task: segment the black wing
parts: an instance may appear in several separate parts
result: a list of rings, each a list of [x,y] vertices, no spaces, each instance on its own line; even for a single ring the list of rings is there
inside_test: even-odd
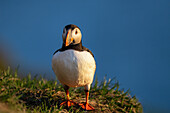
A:
[[[87,51],[94,57],[93,53],[87,48],[83,46],[83,48],[82,46],[83,50]]]
[[[61,51],[61,49],[56,50],[53,54],[53,55],[59,51]]]

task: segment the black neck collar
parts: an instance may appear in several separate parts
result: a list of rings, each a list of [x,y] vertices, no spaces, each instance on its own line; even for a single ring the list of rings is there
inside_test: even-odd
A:
[[[62,48],[61,48],[56,51],[55,51],[53,55],[59,51],[63,51],[71,49],[79,51],[87,51],[88,52],[94,57],[93,53],[87,48],[83,46],[82,45],[82,41],[78,44],[66,46],[65,45],[63,42]]]
[[[65,46],[64,42],[60,51],[68,50],[69,49],[73,49],[79,51],[83,51],[83,49],[82,42],[79,43],[74,45]]]

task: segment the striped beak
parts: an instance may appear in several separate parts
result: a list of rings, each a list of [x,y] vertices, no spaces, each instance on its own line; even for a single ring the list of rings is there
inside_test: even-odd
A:
[[[74,40],[71,35],[70,32],[71,34],[71,30],[69,30],[66,35],[66,36],[65,40],[66,38],[65,45],[65,46],[69,46],[73,41]]]

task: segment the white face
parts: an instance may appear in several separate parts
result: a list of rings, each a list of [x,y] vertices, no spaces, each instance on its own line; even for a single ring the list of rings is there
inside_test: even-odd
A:
[[[74,40],[76,45],[77,44],[81,42],[81,40],[82,35],[80,29],[76,28],[72,31],[72,37]]]
[[[67,42],[65,41],[68,40],[70,46],[70,44],[74,45],[77,44],[81,42],[81,39],[82,35],[80,29],[76,28],[72,30],[73,29],[68,29],[68,30],[67,32],[65,28],[64,28],[62,36],[63,40],[63,42]],[[66,38],[67,38],[67,39],[66,40]]]

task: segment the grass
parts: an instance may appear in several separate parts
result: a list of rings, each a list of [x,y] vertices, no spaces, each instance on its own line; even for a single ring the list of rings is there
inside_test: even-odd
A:
[[[86,112],[80,106],[76,105],[69,108],[65,107],[60,107],[59,104],[65,100],[65,94],[64,90],[62,86],[59,82],[46,80],[40,77],[40,78],[35,77],[33,78],[32,79],[30,74],[26,77],[22,79],[18,77],[17,72],[18,71],[12,72],[9,67],[7,70],[0,70],[0,108],[5,108],[0,110],[0,112],[9,113],[13,112],[14,113],[18,112],[35,113],[43,113],[70,112]],[[129,94],[129,90],[125,91],[119,89],[119,84],[113,79],[109,79],[108,81],[105,79],[99,84],[96,77],[95,82],[90,91],[89,102],[95,109],[95,111],[90,111],[91,113],[106,112],[113,112],[117,113],[121,112],[130,113],[141,113],[142,111],[142,107],[140,103],[138,101],[134,95],[133,97]],[[82,88],[70,88],[70,98],[74,101],[79,103],[81,102],[85,102],[85,96],[84,89]]]

